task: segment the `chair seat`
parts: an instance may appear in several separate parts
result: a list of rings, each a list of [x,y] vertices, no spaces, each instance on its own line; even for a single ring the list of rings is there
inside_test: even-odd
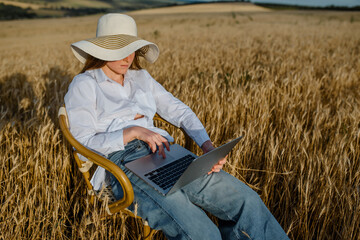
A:
[[[111,187],[112,186],[107,186],[100,190],[96,191],[94,190],[96,197],[103,201],[106,201],[104,200],[108,199],[108,203],[110,204],[116,201],[116,199]]]
[[[108,204],[110,204],[116,201],[116,199],[112,190],[111,186],[106,186],[108,187],[104,187],[102,190],[94,191],[94,192],[97,198],[98,198],[102,201],[108,201]],[[126,208],[125,209],[124,207],[123,212],[133,217],[137,218],[141,218]],[[146,221],[142,219],[143,222],[143,223],[145,226],[149,226],[147,221]]]

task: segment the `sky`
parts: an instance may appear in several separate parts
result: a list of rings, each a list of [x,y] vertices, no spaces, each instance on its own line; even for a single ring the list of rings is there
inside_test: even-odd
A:
[[[304,6],[321,7],[332,6],[330,5],[339,6],[344,6],[349,7],[360,6],[360,0],[250,0],[250,2],[257,3],[273,3],[282,4],[295,5]],[[187,0],[190,1],[207,2],[218,1],[222,1],[220,0]]]

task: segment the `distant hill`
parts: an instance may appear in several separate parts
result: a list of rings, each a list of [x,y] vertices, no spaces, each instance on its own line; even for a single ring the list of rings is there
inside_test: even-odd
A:
[[[32,18],[36,17],[36,14],[32,12],[17,6],[10,5],[6,5],[0,2],[0,20],[10,20],[24,18]]]
[[[33,9],[35,5],[40,7],[38,8],[99,8],[104,9],[110,8],[124,10],[130,10],[144,8],[164,6],[179,4],[185,2],[181,0],[0,0],[3,3],[7,5],[13,5],[24,8],[29,7]]]
[[[143,9],[179,5],[186,3],[180,0],[0,0],[0,20],[6,20],[22,18],[47,17],[75,16],[93,14],[105,12],[118,11],[122,12]]]
[[[289,5],[285,4],[269,3],[260,3],[256,2],[253,4],[260,6],[265,7],[269,9],[278,10],[324,10],[343,11],[360,11],[360,5],[358,6],[353,7],[339,6],[329,5],[331,6],[321,7],[308,6],[298,5]]]
[[[9,20],[23,18],[37,18],[54,17],[77,16],[110,12],[122,12],[153,8],[165,7],[183,5],[197,3],[213,2],[215,1],[195,0],[0,0],[0,20]],[[247,2],[250,0],[228,0],[225,2]],[[215,2],[224,2],[226,1],[218,0]]]

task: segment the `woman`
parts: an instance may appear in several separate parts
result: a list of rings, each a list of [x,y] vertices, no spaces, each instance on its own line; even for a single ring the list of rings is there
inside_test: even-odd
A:
[[[283,230],[256,193],[239,180],[221,170],[227,159],[221,159],[208,174],[198,179],[176,192],[165,197],[123,167],[122,164],[157,151],[161,156],[166,157],[165,147],[169,151],[169,142],[173,141],[172,137],[164,130],[154,127],[153,118],[156,112],[172,124],[182,127],[205,153],[214,148],[202,124],[190,108],[174,97],[150,76],[148,72],[140,67],[139,60],[140,55],[150,62],[155,62],[159,54],[158,47],[154,44],[137,37],[136,23],[131,17],[121,14],[106,14],[99,19],[97,29],[97,37],[72,44],[73,53],[85,65],[82,73],[76,76],[70,85],[65,100],[72,134],[84,145],[104,155],[123,169],[132,183],[134,191],[134,200],[137,204],[137,214],[147,221],[152,228],[162,230],[168,239],[288,239]],[[121,198],[123,193],[120,185],[114,177],[99,167],[91,180],[95,190],[100,189],[103,185],[110,184],[116,197]],[[207,211],[219,218],[219,228],[209,219],[202,209]],[[135,210],[132,204],[129,210]]]

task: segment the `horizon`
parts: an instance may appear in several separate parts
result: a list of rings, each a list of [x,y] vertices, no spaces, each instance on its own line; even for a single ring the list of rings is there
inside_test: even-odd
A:
[[[277,4],[289,5],[298,6],[319,7],[328,7],[332,6],[341,7],[353,7],[360,6],[360,0],[340,0],[342,1],[336,0],[251,0],[247,2],[250,2],[256,4],[256,3]],[[199,2],[197,3],[203,2],[201,3],[210,2],[227,2],[230,0],[180,0],[183,2]],[[235,0],[233,0],[233,2],[238,2]]]
[[[341,7],[353,7],[360,6],[360,0],[345,0],[341,1],[337,0],[257,0],[253,1],[253,0],[250,2],[255,3],[281,4],[288,5],[298,6],[319,7],[328,7],[332,6]]]

